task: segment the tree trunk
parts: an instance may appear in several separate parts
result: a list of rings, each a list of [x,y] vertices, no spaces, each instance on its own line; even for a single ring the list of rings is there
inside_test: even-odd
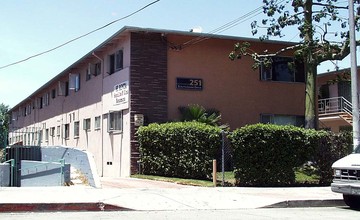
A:
[[[311,128],[316,129],[318,128],[317,105],[317,93],[316,89],[317,67],[317,63],[315,59],[313,54],[314,48],[313,34],[312,17],[312,12],[313,0],[306,0],[303,2],[304,12],[304,24],[303,29],[304,39],[304,43],[307,48],[305,50],[304,56],[306,75],[306,88],[305,93],[306,91],[305,102],[305,128]]]
[[[318,116],[317,101],[316,81],[317,75],[317,66],[311,61],[307,63],[306,71],[307,79],[306,77],[305,102],[305,128],[311,129],[317,129],[318,127],[318,119],[317,114]],[[310,56],[306,60],[311,59],[309,60],[313,59],[310,54]]]

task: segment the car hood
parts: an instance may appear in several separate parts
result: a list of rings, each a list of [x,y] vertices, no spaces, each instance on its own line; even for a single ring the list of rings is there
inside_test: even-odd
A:
[[[360,154],[358,153],[354,153],[340,159],[337,161],[333,163],[332,168],[350,169],[360,169]]]

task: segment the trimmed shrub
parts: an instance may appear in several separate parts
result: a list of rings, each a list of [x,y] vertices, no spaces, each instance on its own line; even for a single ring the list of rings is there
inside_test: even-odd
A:
[[[343,132],[336,134],[329,132],[328,134],[320,139],[316,148],[315,149],[315,153],[312,161],[317,169],[317,173],[319,177],[319,185],[328,185],[332,182],[333,176],[333,172],[331,167],[334,162],[343,157],[350,154],[353,150],[352,143],[352,132]]]
[[[314,154],[317,142],[322,135],[326,135],[325,131],[306,130],[295,126],[282,126],[270,124],[256,124],[243,127],[236,130],[229,136],[234,150],[234,169],[236,181],[236,185],[241,186],[276,186],[291,185],[295,183],[295,179],[294,168],[303,165]]]
[[[137,132],[141,157],[142,170],[144,174],[186,178],[205,179],[211,178],[212,170],[212,160],[215,158],[217,149],[221,146],[221,129],[216,127],[197,122],[175,122],[171,123],[159,124],[154,123],[147,126],[140,127]]]

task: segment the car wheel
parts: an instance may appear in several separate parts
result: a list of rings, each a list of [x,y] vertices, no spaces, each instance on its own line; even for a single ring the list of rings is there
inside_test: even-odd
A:
[[[352,209],[360,210],[360,196],[349,195],[343,194],[343,198],[346,205],[347,205]]]

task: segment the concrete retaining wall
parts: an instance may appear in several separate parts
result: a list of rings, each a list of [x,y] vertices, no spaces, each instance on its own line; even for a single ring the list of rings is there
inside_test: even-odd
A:
[[[21,160],[21,187],[38,186],[62,186],[66,183],[70,183],[70,164],[65,164],[62,175],[61,170],[62,163],[58,162],[51,162],[33,161]]]
[[[95,187],[100,187],[101,185],[98,177],[94,159],[90,153],[88,152],[73,148],[62,146],[55,146],[53,147],[42,147],[41,149],[42,157],[42,161],[55,161],[61,159],[65,159],[65,162],[80,171],[87,179],[90,186]]]

